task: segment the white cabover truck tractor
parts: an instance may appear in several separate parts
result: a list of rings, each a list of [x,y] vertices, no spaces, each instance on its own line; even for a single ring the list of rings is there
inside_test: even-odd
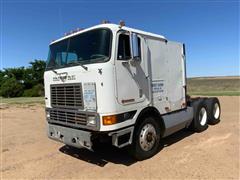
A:
[[[189,128],[197,132],[204,131],[209,124],[217,124],[220,120],[220,104],[217,98],[190,98],[186,94],[186,64],[184,43],[170,41],[163,36],[127,27],[121,21],[120,25],[104,23],[87,29],[75,31],[51,43],[49,53],[46,70],[44,75],[45,87],[45,96],[48,137],[54,140],[59,141],[67,145],[92,150],[95,143],[109,141],[115,146],[121,148],[127,146],[134,157],[138,160],[146,159],[156,154],[160,148],[160,140],[184,128]]]

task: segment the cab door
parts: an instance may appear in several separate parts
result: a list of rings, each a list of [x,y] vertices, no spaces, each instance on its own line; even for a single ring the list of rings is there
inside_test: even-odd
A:
[[[131,40],[129,32],[125,31],[120,31],[117,36],[116,53],[115,60],[116,82],[116,90],[118,103],[122,105],[137,103],[144,101],[148,92],[148,80],[145,71],[145,64],[143,60],[144,55],[143,51],[144,47],[143,38],[138,34],[138,44],[140,51],[140,56],[138,61],[132,59]]]

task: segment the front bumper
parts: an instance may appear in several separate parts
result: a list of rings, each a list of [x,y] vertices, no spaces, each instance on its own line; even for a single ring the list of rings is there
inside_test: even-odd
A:
[[[48,138],[61,142],[65,144],[79,148],[86,148],[90,150],[92,150],[92,143],[91,139],[92,133],[90,132],[77,129],[70,128],[57,125],[49,124],[48,122],[47,127]]]
[[[134,130],[134,126],[129,127],[115,131],[100,133],[98,132],[76,129],[70,127],[60,126],[62,125],[51,124],[47,123],[47,130],[48,136],[49,138],[63,143],[67,145],[73,146],[79,148],[85,148],[91,150],[93,150],[93,142],[97,140],[97,141],[102,142],[106,142],[106,140],[110,139],[113,145],[119,148],[121,148],[128,145],[132,143],[133,132]]]

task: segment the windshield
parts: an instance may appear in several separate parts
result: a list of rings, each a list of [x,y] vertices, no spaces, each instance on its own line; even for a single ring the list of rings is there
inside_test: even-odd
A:
[[[50,45],[49,53],[47,63],[47,69],[52,69],[65,67],[70,66],[86,64],[92,63],[103,62],[107,61],[110,57],[111,37],[111,31],[108,29],[95,29],[97,30],[92,30],[64,40],[58,42]]]

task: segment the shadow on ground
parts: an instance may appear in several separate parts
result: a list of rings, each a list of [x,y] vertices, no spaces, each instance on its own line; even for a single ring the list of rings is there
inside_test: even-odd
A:
[[[137,162],[137,161],[130,156],[126,150],[127,149],[119,149],[115,147],[108,144],[103,144],[102,147],[93,152],[86,149],[80,149],[72,147],[66,145],[61,147],[59,151],[65,154],[86,162],[94,164],[98,166],[103,167],[109,162],[116,164],[121,164],[127,166],[129,166]],[[161,147],[160,151],[165,147],[170,146],[175,143],[176,143],[189,136],[193,134],[193,132],[185,130],[182,130],[172,135],[161,140]]]

